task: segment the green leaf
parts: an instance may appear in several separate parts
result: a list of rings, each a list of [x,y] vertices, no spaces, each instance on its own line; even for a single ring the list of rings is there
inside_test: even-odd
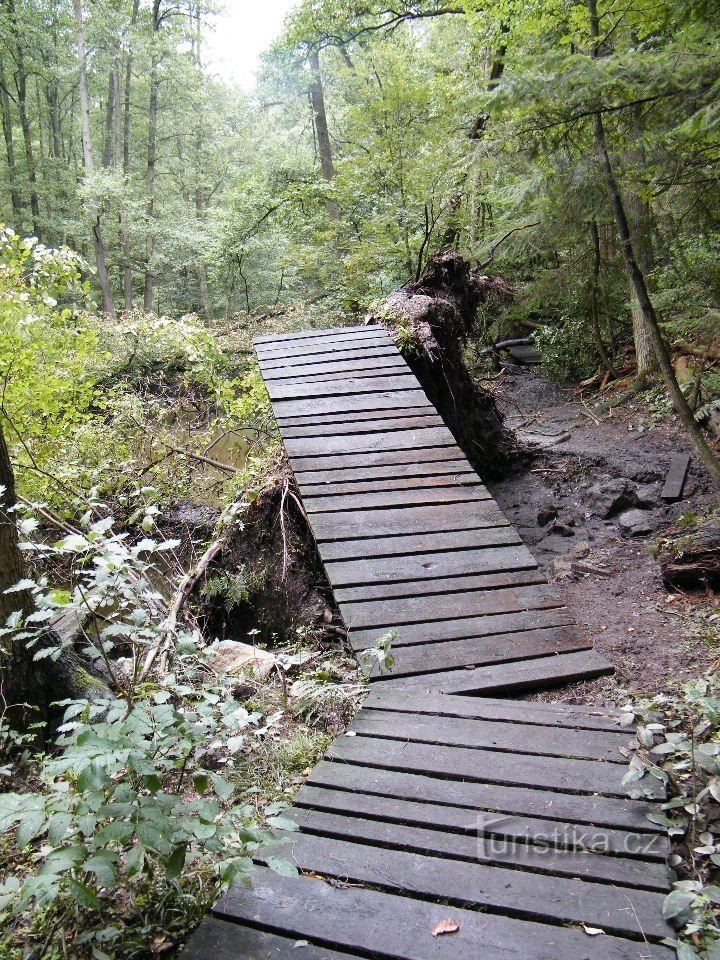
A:
[[[181,873],[185,865],[187,844],[180,844],[174,849],[167,862],[166,867],[166,873],[168,880],[172,880],[178,877]]]
[[[231,798],[235,791],[235,786],[218,775],[213,775],[212,778],[214,788],[217,795],[219,797],[223,800],[227,800]]]
[[[42,875],[59,874],[69,869],[77,867],[84,860],[87,855],[87,851],[83,844],[75,844],[70,846],[60,847],[50,852],[45,859],[39,873]]]
[[[273,856],[268,856],[264,859],[268,867],[281,876],[292,877],[298,876],[298,871],[295,865],[288,860],[284,858]]]
[[[72,815],[64,813],[59,813],[52,816],[48,822],[48,840],[51,845],[57,845],[64,839],[72,822]]]
[[[195,788],[200,794],[204,794],[207,790],[209,786],[210,780],[209,776],[206,774],[198,774],[194,774],[193,781]]]
[[[24,848],[36,837],[42,832],[46,825],[46,816],[44,810],[31,810],[25,815],[18,828],[17,833],[17,844],[20,849]]]
[[[95,875],[102,886],[109,887],[114,886],[117,881],[117,871],[115,865],[117,859],[116,855],[110,852],[99,852],[84,863],[83,870],[87,873],[91,873]]]
[[[82,906],[88,909],[99,910],[101,906],[101,902],[95,891],[89,886],[71,877],[67,885],[68,892],[75,901]]]

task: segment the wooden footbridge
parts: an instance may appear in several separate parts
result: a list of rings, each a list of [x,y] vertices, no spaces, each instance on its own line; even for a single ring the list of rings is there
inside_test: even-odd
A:
[[[374,677],[369,696],[346,734],[337,739],[297,795],[291,814],[298,827],[275,853],[294,862],[302,875],[288,878],[268,869],[261,854],[249,888],[238,886],[224,895],[190,941],[183,959],[378,960],[669,960],[675,952],[661,941],[673,934],[662,919],[662,900],[669,887],[665,860],[669,849],[663,829],[646,819],[653,799],[631,799],[621,782],[631,734],[607,711],[512,699],[513,694],[611,673],[611,666],[573,624],[559,592],[549,584],[468,463],[383,327],[333,329],[257,339],[256,348],[276,416],[327,575],[356,651],[363,651],[392,629],[394,669]]]

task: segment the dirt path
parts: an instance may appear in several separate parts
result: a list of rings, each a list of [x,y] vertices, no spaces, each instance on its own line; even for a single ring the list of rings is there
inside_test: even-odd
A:
[[[569,389],[559,388],[529,369],[505,374],[498,388],[500,406],[521,441],[533,449],[535,455],[525,471],[491,487],[492,493],[549,576],[564,589],[570,610],[601,651],[616,665],[616,678],[578,685],[563,693],[563,699],[603,701],[617,696],[619,687],[632,691],[652,691],[698,676],[720,658],[716,603],[711,598],[668,593],[662,583],[654,548],[658,539],[684,515],[701,512],[714,498],[698,464],[693,460],[682,501],[668,506],[658,496],[672,454],[690,450],[676,425],[653,415],[646,405],[634,404],[609,414],[597,415]]]

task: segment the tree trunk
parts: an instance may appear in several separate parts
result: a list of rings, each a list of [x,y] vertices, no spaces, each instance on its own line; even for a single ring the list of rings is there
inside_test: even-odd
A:
[[[517,461],[518,453],[513,436],[504,426],[493,396],[482,388],[469,372],[464,359],[464,348],[476,318],[478,306],[491,294],[510,299],[512,292],[501,278],[480,275],[454,250],[446,250],[429,258],[420,280],[397,289],[366,317],[366,322],[383,323],[392,331],[398,327],[410,331],[411,345],[404,353],[405,359],[433,404],[446,422],[469,461],[485,479],[498,479]],[[405,335],[400,341],[400,350],[408,339]]]
[[[645,278],[653,266],[652,245],[650,235],[650,206],[632,191],[628,191],[625,198],[625,205],[629,227],[638,264]],[[631,283],[630,285],[630,299],[638,377],[643,377],[658,372],[659,366],[654,352],[652,334],[648,327]]]
[[[8,94],[2,58],[0,58],[0,110],[2,114],[2,125],[7,161],[11,200],[14,220],[14,227],[18,232],[22,232],[23,226],[23,206],[18,186],[18,175],[14,145],[10,99]]]
[[[604,344],[600,325],[599,306],[599,285],[601,262],[600,240],[597,222],[593,219],[590,224],[590,234],[593,247],[593,271],[590,286],[590,305],[591,321],[600,358],[604,367],[613,377],[617,375]]]
[[[132,44],[133,40],[132,35],[126,49],[125,60],[122,120],[122,166],[124,178],[128,178],[130,163],[131,113],[131,95],[133,52]],[[124,304],[125,310],[131,310],[133,306],[133,280],[131,243],[129,227],[126,214],[121,204],[120,221],[122,256],[122,281]],[[139,0],[133,0],[130,26],[131,30],[135,27],[139,10]]]
[[[155,208],[155,184],[157,159],[159,76],[158,70],[160,62],[158,43],[161,20],[160,14],[161,0],[154,0],[152,10],[153,48],[151,58],[149,115],[148,122],[147,162],[146,177],[146,214],[147,218],[146,257],[143,301],[144,309],[149,312],[153,310],[155,294],[155,280],[152,263],[155,239],[154,230]]]
[[[52,702],[69,697],[92,699],[111,695],[103,681],[90,672],[86,664],[70,649],[64,649],[58,658],[33,659],[36,650],[58,645],[58,638],[49,631],[32,650],[10,635],[0,638],[0,686],[9,721],[16,727],[25,728],[29,722],[48,719]],[[34,606],[32,595],[29,590],[5,592],[28,576],[23,555],[19,548],[17,529],[13,509],[16,504],[14,473],[0,422],[0,624],[4,626],[14,613],[24,617],[33,612]]]
[[[94,160],[92,146],[90,118],[90,103],[88,82],[86,45],[82,15],[82,0],[73,0],[76,28],[77,53],[79,62],[80,83],[81,119],[83,154],[86,177],[92,178],[94,171]],[[110,316],[115,316],[115,305],[106,260],[106,250],[102,230],[100,202],[94,196],[90,204],[92,219],[93,238],[98,279],[102,291],[103,309]]]
[[[27,175],[29,185],[30,203],[33,225],[33,230],[36,236],[40,237],[40,212],[37,185],[36,169],[31,128],[27,106],[27,70],[25,64],[23,40],[17,20],[15,0],[7,0],[10,24],[15,46],[16,69],[15,76],[18,109],[23,137]]]
[[[319,55],[317,51],[313,50],[308,57],[313,78],[310,89],[314,126],[316,134],[322,174],[325,180],[329,182],[333,180],[335,173],[328,127],[324,95],[320,70]],[[335,221],[339,219],[339,209],[337,203],[329,198],[326,202],[326,207],[329,219]]]
[[[720,488],[720,463],[708,443],[678,384],[668,351],[662,336],[657,317],[649,295],[644,275],[637,261],[623,200],[610,157],[602,115],[597,111],[593,120],[595,142],[620,238],[629,280],[650,337],[660,372],[678,416],[690,435],[698,454],[716,485]],[[587,0],[594,45],[592,55],[598,56],[599,21],[597,11],[597,0]]]

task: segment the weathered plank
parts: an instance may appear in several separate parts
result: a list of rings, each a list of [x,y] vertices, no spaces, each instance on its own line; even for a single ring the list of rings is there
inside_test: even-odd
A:
[[[454,504],[432,504],[419,507],[384,508],[351,511],[343,514],[329,513],[318,513],[313,516],[312,526],[315,537],[318,542],[363,538],[367,538],[445,531],[461,531],[473,528],[509,525],[493,500]]]
[[[374,686],[363,703],[363,710],[380,709],[408,713],[425,713],[451,717],[467,717],[497,721],[522,722],[526,724],[577,729],[613,731],[627,735],[627,730],[620,726],[620,718],[617,712],[600,707],[572,704],[480,697],[449,696],[441,694],[429,695],[419,698],[413,693],[392,692],[384,691],[382,687]]]
[[[396,636],[393,642],[393,648],[419,644],[435,643],[446,640],[458,640],[516,633],[520,643],[522,632],[546,628],[571,626],[575,621],[565,608],[552,607],[547,609],[491,614],[475,617],[466,617],[443,621],[406,624],[395,627]],[[355,628],[350,631],[349,641],[355,651],[374,646],[380,635],[384,632],[383,628],[375,626],[363,629]],[[507,669],[492,672],[491,683],[496,684],[503,673],[508,675],[517,671]],[[446,675],[449,684],[461,679],[456,671],[451,671]],[[476,683],[477,677],[469,671],[464,671],[467,683]],[[461,689],[444,692],[462,693]],[[543,667],[551,666],[546,663]]]
[[[464,809],[464,829],[494,836],[521,839],[546,836],[555,846],[644,857],[655,860],[665,860],[670,849],[664,829],[650,822],[646,816],[655,808],[646,801],[586,794],[574,794],[494,783],[489,780],[463,780],[444,777],[444,771],[436,766],[429,775],[383,765],[367,766],[323,760],[311,772],[307,784],[330,789],[455,807]]]
[[[299,482],[298,487],[307,506],[311,506],[313,499],[317,497],[347,495],[393,490],[422,491],[429,488],[448,487],[476,487],[481,486],[476,474],[469,471],[462,473],[457,472],[445,474],[441,473],[430,476],[399,476],[374,478],[360,477],[351,481],[338,482],[328,481],[320,483],[309,483]],[[405,472],[400,468],[394,472]]]
[[[445,462],[458,459],[460,453],[457,447],[444,444],[412,449],[365,452],[350,454],[336,454],[331,457],[319,454],[307,456],[288,456],[294,473],[301,476],[306,472],[313,472],[319,470],[327,470],[329,476],[336,476],[338,471],[350,468],[363,470],[366,476],[374,476],[377,467],[393,466],[397,467],[411,464]]]
[[[365,453],[384,451],[414,450],[423,447],[456,447],[455,438],[445,426],[430,426],[399,431],[353,433],[341,435],[318,437],[286,438],[284,442],[287,453],[290,458],[316,455],[323,457],[334,457],[338,454]]]
[[[660,495],[663,500],[672,501],[682,498],[682,493],[690,462],[690,454],[677,454],[671,460],[663,487],[661,491]]]
[[[531,872],[590,879],[651,890],[668,891],[670,884],[666,867],[657,861],[625,855],[608,856],[596,851],[592,854],[581,846],[563,847],[567,832],[548,821],[532,821],[535,832],[523,837],[522,843],[516,837],[486,833],[466,808],[402,800],[369,794],[340,791],[307,785],[299,791],[289,816],[303,831],[342,838],[355,838],[405,850],[438,854],[448,858],[515,866]],[[621,845],[642,849],[648,838],[640,835],[622,834]]]
[[[368,711],[363,709],[356,716],[349,729],[363,736],[451,746],[480,747],[511,753],[593,760],[627,766],[627,758],[619,751],[628,749],[633,737],[633,732],[605,732],[556,728],[550,733],[547,729],[519,722],[484,720],[473,718],[445,717],[423,714],[405,714],[379,709]],[[619,779],[625,771],[615,774]]]
[[[180,957],[185,960],[195,957],[205,960],[251,960],[299,960],[298,953],[302,952],[302,960],[353,960],[357,955],[344,951],[340,953],[322,945],[305,942],[300,952],[297,937],[280,936],[267,930],[256,929],[237,923],[230,919],[208,917],[195,932]]]
[[[368,420],[346,420],[331,423],[319,424],[288,425],[282,428],[283,437],[295,439],[300,437],[317,438],[354,434],[369,434],[381,432],[400,431],[416,428],[440,428],[445,426],[441,418],[435,414],[422,412],[422,413],[403,417],[379,418]]]
[[[307,399],[278,400],[273,402],[273,412],[279,420],[289,415],[294,417],[332,413],[351,413],[374,410],[391,411],[401,406],[409,408],[415,406],[423,409],[428,403],[426,395],[416,382],[413,388],[390,392],[380,390],[376,392],[361,394],[352,394],[342,397],[331,397]]]
[[[356,411],[349,416],[335,411],[323,414],[316,413],[311,415],[276,417],[279,426],[283,432],[287,428],[298,426],[341,425],[349,420],[354,423],[366,423],[370,426],[374,421],[390,418],[423,417],[430,416],[439,417],[435,409],[426,398],[425,404],[407,407],[395,407],[390,410],[382,408]]]
[[[439,451],[432,451],[436,459],[427,460],[421,456],[414,462],[379,464],[373,465],[371,470],[366,466],[343,468],[337,468],[333,458],[333,469],[321,466],[295,472],[296,481],[302,490],[308,485],[329,487],[337,483],[353,483],[374,484],[390,479],[416,479],[419,484],[435,476],[458,477],[458,482],[464,482],[470,477],[473,483],[478,481],[477,475],[462,458],[453,451],[444,449]]]
[[[371,372],[379,368],[389,368],[408,369],[406,364],[393,346],[373,348],[370,354],[348,360],[331,360],[327,361],[309,360],[305,358],[288,358],[263,362],[262,367],[263,379],[267,382],[272,380],[326,375],[343,376],[349,373]]]
[[[274,343],[289,344],[295,341],[308,340],[315,341],[315,338],[334,337],[345,335],[353,335],[368,333],[376,333],[385,329],[378,325],[345,325],[340,327],[327,327],[313,328],[302,331],[276,333],[256,336],[253,341],[256,347],[260,349],[267,344]]]
[[[372,556],[378,558],[406,557],[424,553],[434,557],[446,551],[491,548],[508,545],[520,545],[521,541],[516,531],[508,525],[503,527],[473,528],[449,532],[439,531],[432,531],[422,535],[367,538],[361,541],[353,540],[323,542],[318,545],[323,562],[363,558]]]
[[[458,550],[449,550],[437,553],[423,553],[404,555],[401,560],[396,557],[370,557],[344,561],[326,561],[326,570],[339,598],[349,600],[354,597],[343,591],[352,586],[357,590],[363,589],[371,591],[363,595],[370,597],[373,585],[409,581],[440,579],[466,575],[489,576],[497,572],[537,570],[537,563],[524,545],[514,545]]]
[[[341,603],[340,607],[346,624],[350,630],[381,626],[402,626],[407,624],[453,620],[457,618],[542,609],[565,606],[564,598],[558,589],[545,584],[513,588],[501,588],[489,591],[462,590],[462,577],[457,592],[420,597],[415,596]]]
[[[445,693],[476,694],[488,692],[513,692],[551,687],[564,683],[577,682],[611,674],[614,668],[605,658],[590,650],[576,652],[560,653],[551,657],[541,657],[527,660],[487,666],[472,670],[457,670],[396,679],[381,679],[383,683],[398,685],[405,690],[429,691]]]
[[[500,588],[545,584],[545,579],[535,567],[528,570],[515,570],[491,573],[459,575],[443,578],[408,580],[398,580],[389,582],[369,583],[351,587],[336,587],[333,593],[339,603],[361,602],[365,600],[392,599],[404,597],[427,596],[440,593],[452,593],[461,590],[490,590]]]
[[[484,667],[494,664],[504,664],[533,657],[545,656],[591,648],[593,643],[574,627],[532,630],[521,633],[498,634],[483,638],[454,639],[441,642],[402,646],[392,645],[393,664],[391,672],[384,675],[390,679],[450,671],[457,668]],[[370,675],[374,678],[383,676],[382,668],[377,664]]]
[[[622,773],[615,764],[604,764],[594,761],[531,755],[525,754],[522,758],[496,750],[478,748],[474,749],[388,739],[384,739],[380,749],[374,737],[343,737],[335,741],[328,750],[327,757],[337,762],[353,763],[431,775],[441,771],[444,778],[494,782],[501,785],[543,788],[559,793],[599,793],[606,797],[621,797],[634,787],[626,787],[621,783]],[[648,779],[646,790],[656,799],[664,795],[662,786],[658,780]]]
[[[411,373],[398,372],[392,375],[385,375],[372,378],[360,377],[349,377],[335,381],[307,382],[286,384],[282,381],[269,381],[266,385],[272,402],[298,398],[318,398],[341,397],[360,394],[373,394],[378,391],[391,392],[413,390],[417,385],[417,381]]]
[[[563,923],[584,923],[602,927],[607,933],[656,940],[672,935],[672,930],[662,918],[663,894],[625,886],[619,889],[613,885],[550,875],[530,873],[495,865],[449,860],[329,837],[303,833],[292,835],[286,851],[276,846],[270,849],[277,855],[286,854],[303,870],[353,882],[366,883],[392,891],[407,891],[416,897],[439,898],[460,905],[472,904],[481,908],[520,918],[534,919],[540,917]]]
[[[259,868],[255,875],[253,891],[236,886],[223,896],[214,909],[214,914],[261,928],[280,929],[299,938],[333,944],[337,947],[375,957],[402,960],[465,960],[517,960],[521,957],[537,960],[578,960],[588,955],[588,937],[582,930],[454,907],[451,914],[458,920],[459,932],[451,937],[435,938],[430,934],[434,927],[449,916],[449,908],[444,904],[357,887],[340,887],[307,877],[284,877]],[[607,935],[593,939],[593,960],[671,960],[675,953],[665,946]]]
[[[391,489],[381,489],[373,491],[355,492],[337,495],[333,492],[307,499],[304,504],[308,515],[323,512],[358,510],[379,507],[457,503],[469,503],[491,500],[490,495],[485,487],[477,483],[473,485],[458,485],[424,486],[419,488]]]

